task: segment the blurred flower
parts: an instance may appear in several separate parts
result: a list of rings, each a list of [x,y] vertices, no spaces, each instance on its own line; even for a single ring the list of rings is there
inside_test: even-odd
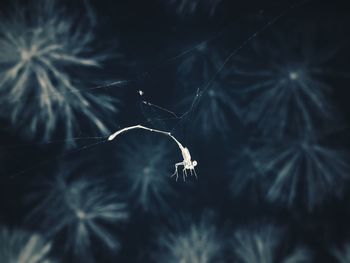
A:
[[[261,190],[264,178],[264,174],[261,168],[262,164],[260,162],[259,157],[257,153],[253,147],[247,145],[237,151],[239,152],[237,154],[235,151],[233,160],[229,162],[228,168],[229,174],[232,178],[230,185],[231,192],[235,197],[241,195],[249,196],[258,201],[261,197]]]
[[[240,55],[234,58],[235,67],[232,73],[232,85],[246,98],[248,105],[242,118],[247,124],[251,124],[266,136],[272,135],[282,137],[285,133],[303,134],[307,132],[311,134],[318,129],[335,120],[337,116],[330,102],[331,87],[323,80],[328,62],[334,57],[335,50],[333,46],[328,48],[324,45],[318,45],[322,40],[318,39],[313,43],[310,36],[314,35],[315,27],[308,30],[290,31],[289,28],[297,25],[288,26],[288,34],[281,33],[273,34],[266,32],[251,40],[251,45],[243,49]],[[307,36],[300,32],[307,32]]]
[[[158,243],[160,247],[156,262],[166,262],[173,263],[171,262],[192,263],[199,263],[220,262],[219,259],[221,255],[222,245],[219,238],[216,227],[211,223],[203,218],[199,223],[182,224],[182,229],[177,232],[166,232],[159,238]]]
[[[9,117],[13,125],[19,128],[21,132],[29,137],[41,136],[43,141],[51,139],[55,132],[63,132],[68,144],[73,142],[74,133],[83,119],[99,132],[105,135],[109,133],[107,127],[101,119],[106,119],[117,111],[117,100],[108,96],[92,94],[85,88],[87,83],[86,76],[91,77],[92,72],[85,71],[85,75],[81,74],[83,70],[95,69],[100,67],[107,54],[92,55],[92,45],[94,38],[93,34],[79,20],[68,16],[58,5],[55,1],[42,0],[32,1],[26,5],[18,5],[8,16],[2,15],[0,21],[0,73],[1,115]]]
[[[121,202],[116,194],[110,192],[100,183],[88,178],[72,179],[68,177],[72,175],[62,172],[53,181],[49,183],[42,194],[39,194],[40,200],[38,205],[33,212],[32,219],[37,217],[36,222],[40,222],[42,228],[49,237],[53,237],[64,234],[66,247],[67,251],[72,249],[75,255],[80,256],[85,256],[88,260],[91,251],[90,250],[94,242],[102,242],[102,244],[115,251],[119,248],[119,243],[111,232],[107,227],[117,224],[126,220],[128,216],[125,203]]]
[[[318,205],[328,197],[336,194],[340,195],[342,192],[342,187],[348,178],[349,167],[346,154],[321,144],[314,139],[305,137],[303,139],[292,141],[285,140],[277,145],[268,146],[259,151],[259,162],[261,165],[260,169],[264,173],[266,185],[266,198],[271,201],[286,204],[289,206],[295,205],[298,200],[305,204],[308,210],[312,210],[317,205]]]
[[[333,256],[336,258],[338,263],[346,263],[350,262],[350,243],[346,243],[341,249],[334,248],[332,251]]]
[[[45,241],[41,236],[35,234],[31,234],[23,231],[17,230],[11,231],[3,227],[0,230],[0,262],[7,263],[51,263],[55,262],[48,258],[48,253],[50,252],[51,246],[50,242]]]
[[[245,263],[272,263],[276,262],[287,263],[308,263],[312,262],[310,253],[305,249],[301,248],[297,248],[282,257],[280,253],[284,236],[284,231],[277,227],[270,225],[259,226],[255,226],[238,229],[234,234],[231,245],[235,259],[234,262]]]
[[[159,140],[158,136],[155,141],[154,136],[144,136],[141,138],[135,139],[126,143],[118,150],[118,154],[121,165],[121,175],[127,183],[126,189],[130,198],[135,201],[131,202],[147,211],[159,212],[160,208],[165,208],[167,203],[166,198],[173,193],[170,183],[170,177],[174,169],[174,165],[171,156],[171,144],[166,140]]]

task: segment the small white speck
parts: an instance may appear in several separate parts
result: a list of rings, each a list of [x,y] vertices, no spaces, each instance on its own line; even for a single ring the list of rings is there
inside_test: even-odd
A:
[[[297,80],[299,78],[299,74],[296,72],[293,71],[289,73],[289,78],[292,80]]]

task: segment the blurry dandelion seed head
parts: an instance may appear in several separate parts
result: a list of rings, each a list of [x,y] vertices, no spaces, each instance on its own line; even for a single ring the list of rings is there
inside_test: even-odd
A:
[[[222,249],[223,246],[219,232],[213,222],[213,214],[211,211],[207,211],[203,213],[202,217],[199,221],[195,221],[188,218],[183,218],[176,223],[180,223],[176,229],[164,229],[158,239],[158,252],[155,256],[156,262],[167,262],[198,263],[220,262]]]
[[[65,234],[65,245],[67,250],[72,251],[78,256],[90,255],[90,249],[96,242],[116,251],[120,245],[112,229],[108,227],[117,225],[127,220],[128,216],[127,207],[115,193],[109,191],[101,182],[87,178],[70,178],[71,174],[60,173],[56,176],[55,180],[51,181],[49,187],[46,188],[43,193],[39,193],[37,197],[40,201],[33,211],[33,214],[30,219],[40,223],[40,225],[48,236],[55,238],[57,236]]]
[[[16,230],[10,230],[3,227],[0,230],[0,262],[9,263],[51,263],[55,262],[48,258],[48,255],[51,249],[51,243],[47,241],[39,235],[15,229]]]
[[[343,193],[344,183],[349,180],[348,174],[349,170],[348,160],[349,156],[341,150],[333,148],[309,138],[305,138],[293,142],[285,143],[284,146],[275,148],[269,147],[262,149],[256,156],[261,164],[260,168],[263,172],[263,176],[269,183],[265,184],[266,190],[266,196],[269,201],[285,203],[293,207],[301,197],[306,208],[310,211],[324,201],[328,199],[332,196],[338,196]]]
[[[9,117],[15,127],[24,128],[19,131],[30,138],[41,135],[44,140],[51,138],[59,124],[67,140],[72,138],[78,122],[83,116],[98,132],[107,134],[108,130],[102,119],[103,115],[115,113],[117,100],[101,94],[95,95],[81,90],[89,87],[88,83],[81,73],[93,68],[99,68],[107,54],[94,54],[93,49],[94,36],[87,24],[67,12],[55,1],[42,0],[38,1],[32,1],[28,4],[18,3],[6,14],[1,16],[0,23],[0,84],[1,104],[7,109],[5,117]]]
[[[350,243],[348,242],[344,244],[343,245],[341,248],[337,248],[335,247],[331,249],[331,253],[336,260],[337,263],[346,263],[350,262]]]
[[[332,102],[332,88],[324,77],[326,71],[329,64],[335,57],[334,45],[326,47],[318,44],[320,42],[318,34],[314,36],[305,35],[305,31],[290,31],[287,36],[282,30],[266,32],[260,37],[251,42],[250,46],[234,58],[234,73],[233,84],[242,95],[247,104],[242,119],[246,124],[256,127],[257,133],[266,136],[272,135],[280,137],[293,134],[298,136],[307,133],[311,134],[329,126],[339,124],[339,115]],[[311,32],[317,31],[313,28]]]
[[[247,226],[236,230],[231,241],[232,251],[236,262],[243,263],[262,263],[260,262],[269,263],[279,262],[286,263],[307,263],[312,262],[312,255],[305,247],[297,246],[289,251],[284,251],[285,254],[281,256],[281,249],[283,246],[285,230],[283,228],[269,224],[265,224],[263,225],[257,225]]]
[[[128,195],[133,199],[135,204],[145,210],[149,210],[158,211],[159,206],[163,207],[166,206],[166,201],[169,195],[173,194],[170,182],[170,176],[173,172],[174,162],[172,159],[171,142],[168,141],[157,136],[146,136],[137,137],[124,143],[118,152],[118,159],[122,162],[120,175],[126,183],[125,189]]]

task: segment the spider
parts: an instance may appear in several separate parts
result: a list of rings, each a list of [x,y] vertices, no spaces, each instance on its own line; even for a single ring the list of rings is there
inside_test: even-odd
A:
[[[175,164],[175,172],[170,176],[172,177],[176,175],[176,182],[178,179],[178,167],[182,165],[183,167],[182,174],[183,172],[183,178],[184,182],[187,176],[188,176],[187,171],[188,170],[189,170],[191,175],[195,175],[196,178],[198,178],[195,170],[195,166],[197,166],[197,161],[194,160],[192,161],[190,153],[187,147],[184,147],[179,145],[183,157],[183,161]]]
[[[175,164],[175,172],[170,176],[172,177],[176,176],[175,179],[177,182],[178,178],[178,167],[182,165],[183,167],[182,174],[183,172],[183,180],[185,181],[187,176],[188,176],[187,170],[191,171],[190,172],[190,175],[195,175],[196,178],[198,178],[195,169],[198,163],[194,160],[192,161],[190,153],[187,147],[184,147],[170,132],[166,132],[159,130],[153,129],[140,125],[134,125],[136,126],[132,126],[121,129],[117,131],[108,137],[108,141],[110,141],[120,134],[133,129],[143,129],[152,132],[163,134],[173,139],[177,144],[181,152],[183,159],[183,161]]]

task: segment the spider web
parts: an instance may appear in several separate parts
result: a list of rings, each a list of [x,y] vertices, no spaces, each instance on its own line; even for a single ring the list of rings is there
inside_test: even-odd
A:
[[[205,84],[197,88],[188,109],[183,112],[177,112],[170,108],[166,108],[165,106],[153,103],[147,96],[143,90],[138,90],[138,94],[140,95],[140,101],[139,103],[141,111],[146,121],[155,127],[170,131],[171,132],[181,130],[185,133],[186,127],[190,123],[196,108],[200,102],[202,98],[231,60],[234,57],[247,45],[255,38],[271,27],[280,19],[293,10],[304,5],[311,0],[305,0],[289,6],[281,12],[274,16],[252,33],[242,42],[231,50],[229,54],[224,59],[218,68]],[[167,63],[171,62],[185,56],[194,51],[198,48],[222,37],[229,32],[226,28],[211,37],[200,42],[194,46],[167,60],[154,68],[156,69]]]
[[[254,31],[243,41],[236,45],[211,77],[207,83],[197,88],[188,109],[183,112],[178,112],[165,106],[154,103],[148,93],[140,89],[136,89],[134,84],[138,82],[140,78],[144,80],[144,76],[149,76],[163,67],[173,63],[175,61],[188,55],[202,45],[226,36],[231,30],[231,25],[227,26],[223,29],[195,45],[171,57],[156,65],[146,72],[139,73],[134,79],[107,81],[101,82],[94,86],[88,88],[71,91],[67,91],[67,93],[76,93],[103,90],[107,91],[113,89],[119,88],[132,89],[138,102],[140,112],[143,117],[143,121],[155,128],[170,132],[176,132],[181,131],[185,134],[186,127],[190,122],[196,108],[203,96],[233,57],[256,37],[261,34],[289,12],[304,5],[312,0],[305,0],[285,7],[276,15],[263,24],[258,29]],[[32,172],[40,167],[60,160],[76,154],[80,154],[88,149],[94,148],[107,142],[108,136],[78,136],[70,139],[79,142],[83,143],[75,149],[69,150],[49,158],[45,157],[42,160],[26,165],[26,168],[11,172],[10,177],[14,177]],[[2,152],[1,157],[5,160],[10,156],[9,152],[34,147],[38,147],[48,145],[60,145],[66,143],[67,139],[54,139],[46,142],[30,143],[4,143],[0,148]],[[136,125],[140,123],[132,123]]]

